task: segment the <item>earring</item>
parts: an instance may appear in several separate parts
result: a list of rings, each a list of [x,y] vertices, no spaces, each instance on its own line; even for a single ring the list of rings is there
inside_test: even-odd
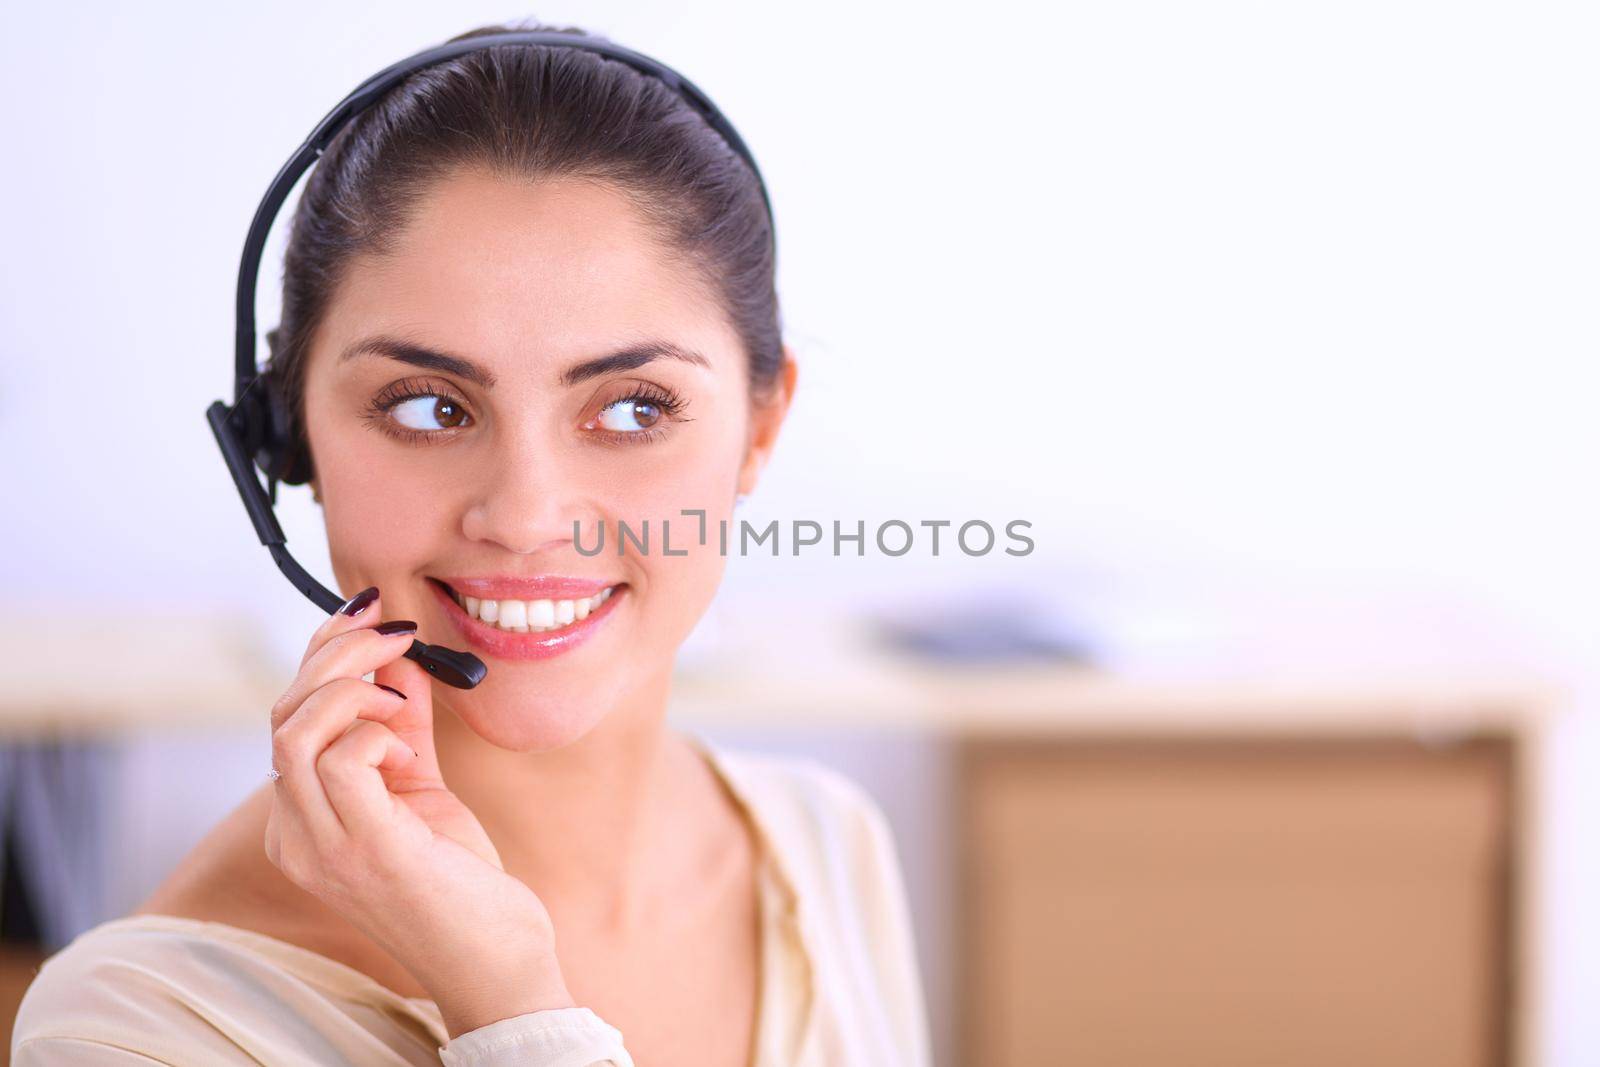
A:
[[[737,508],[743,505],[748,500],[748,493],[736,493],[734,505]]]

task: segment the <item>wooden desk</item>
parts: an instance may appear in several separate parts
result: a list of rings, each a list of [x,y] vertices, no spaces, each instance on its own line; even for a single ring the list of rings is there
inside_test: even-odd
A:
[[[1560,694],[1527,680],[1428,676],[1143,680],[1063,668],[969,670],[844,655],[809,673],[752,654],[733,666],[680,680],[673,706],[696,725],[807,722],[815,727],[886,726],[931,732],[951,749],[950,823],[954,987],[947,1003],[931,1003],[936,1035],[945,1008],[956,1014],[954,1050],[941,1050],[940,1063],[1003,1067],[1043,1064],[1346,1067],[1536,1065],[1535,799],[1544,716]]]
[[[838,616],[776,627],[769,619],[729,629],[739,640],[720,658],[702,657],[678,673],[673,718],[690,725],[892,727],[928,733],[950,747],[954,775],[948,814],[954,866],[940,875],[956,885],[954,973],[959,1061],[977,1067],[1048,1063],[1137,1064],[1537,1065],[1533,1019],[1538,932],[1532,884],[1541,721],[1558,694],[1524,680],[1325,671],[1319,678],[1139,679],[1066,668],[968,669],[934,666],[884,654],[860,626]],[[262,719],[291,674],[262,661],[243,621],[172,618],[147,626],[144,646],[112,624],[16,622],[11,644],[30,665],[59,661],[57,674],[22,674],[0,709],[0,730],[15,738],[178,725],[236,728]],[[116,637],[93,676],[71,671],[70,641],[92,639],[97,624]],[[766,636],[803,629],[832,638],[795,650]]]

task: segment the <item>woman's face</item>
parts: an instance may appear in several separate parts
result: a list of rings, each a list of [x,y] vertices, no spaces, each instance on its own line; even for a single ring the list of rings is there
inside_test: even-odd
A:
[[[484,683],[464,692],[435,685],[436,696],[485,740],[520,752],[556,748],[581,736],[611,709],[664,691],[676,650],[706,609],[724,572],[717,525],[730,516],[735,493],[750,491],[777,435],[794,383],[791,358],[773,402],[753,406],[740,340],[690,270],[659,247],[625,197],[610,186],[574,179],[522,182],[464,169],[433,185],[386,254],[354,258],[328,307],[306,369],[306,422],[338,585],[348,595],[371,584],[381,588],[383,617],[416,619],[421,641],[472,651],[490,668]],[[496,623],[473,620],[437,582],[498,607]],[[556,629],[514,633],[519,609]],[[603,587],[613,589],[604,603],[582,603]],[[662,544],[662,520],[669,520],[671,555]],[[633,533],[618,552],[620,523]],[[684,509],[705,511],[704,545],[699,518]]]

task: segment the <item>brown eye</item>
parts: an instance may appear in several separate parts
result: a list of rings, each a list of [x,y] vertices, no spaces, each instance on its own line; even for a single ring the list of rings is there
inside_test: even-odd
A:
[[[448,398],[430,394],[412,398],[395,405],[391,410],[399,423],[407,428],[422,431],[456,428],[464,424],[467,416],[460,404]],[[438,425],[429,425],[430,419]]]
[[[650,428],[661,417],[661,410],[657,404],[633,398],[627,398],[609,405],[600,412],[599,421],[604,428],[618,432],[635,432]]]
[[[436,406],[435,417],[446,427],[453,428],[461,424],[465,417],[464,411],[453,401],[441,399]]]

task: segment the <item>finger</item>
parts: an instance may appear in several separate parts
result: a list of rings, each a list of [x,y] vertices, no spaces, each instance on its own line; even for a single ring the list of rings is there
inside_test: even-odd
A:
[[[404,699],[360,678],[338,678],[329,682],[311,694],[273,734],[272,746],[273,764],[281,775],[276,781],[276,798],[291,807],[307,832],[324,843],[334,843],[342,826],[315,768],[322,753],[348,730],[352,723],[362,720],[380,721],[393,715]]]
[[[380,595],[377,587],[373,586],[358,592],[322,621],[310,638],[300,663],[301,668],[326,641],[338,634],[355,628],[375,625],[381,617]]]
[[[316,760],[317,773],[335,812],[349,836],[365,841],[378,842],[394,822],[396,802],[380,772],[385,769],[399,770],[417,759],[414,750],[384,724],[361,720],[325,749]]]
[[[402,656],[415,638],[415,630],[384,635],[371,627],[362,627],[332,636],[306,662],[271,710],[272,727],[274,732],[311,693],[336,678],[360,678],[394,659]]]
[[[408,699],[385,724],[419,752],[419,762],[407,773],[438,778],[439,772],[434,739],[433,677],[421,666],[402,654],[375,671],[374,680],[401,690]]]

